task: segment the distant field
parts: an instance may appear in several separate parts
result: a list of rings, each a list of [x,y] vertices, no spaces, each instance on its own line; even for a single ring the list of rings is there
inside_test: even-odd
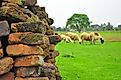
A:
[[[121,42],[118,41],[121,41],[121,33],[120,31],[118,32],[100,32],[104,37],[106,41],[102,46],[98,41],[96,45],[91,45],[88,43],[84,45],[81,45],[77,43],[76,44],[70,43],[61,42],[56,45],[56,51],[57,49],[60,53],[60,54],[56,59],[57,63],[56,61],[57,66],[58,64],[59,70],[62,76],[62,80],[121,80]]]
[[[106,41],[121,41],[121,31],[100,31],[99,33],[103,36]],[[58,32],[56,33],[63,34],[67,32],[65,32]],[[75,33],[80,34],[78,32]]]

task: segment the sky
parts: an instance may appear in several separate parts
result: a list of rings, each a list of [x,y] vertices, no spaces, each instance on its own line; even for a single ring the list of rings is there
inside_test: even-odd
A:
[[[67,19],[71,17],[74,13],[85,14],[89,17],[90,21],[94,22],[91,24],[98,24],[110,22],[112,25],[116,26],[120,24],[121,24],[121,0],[38,0],[37,4],[41,7],[45,7],[47,14],[48,12],[49,17],[54,19],[54,23],[53,26],[60,27],[64,27],[66,25]]]

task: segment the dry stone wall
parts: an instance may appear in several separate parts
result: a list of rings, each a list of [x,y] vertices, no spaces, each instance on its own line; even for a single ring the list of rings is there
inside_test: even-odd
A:
[[[57,43],[61,41],[61,39],[59,35],[53,31],[53,30],[51,26],[54,22],[55,21],[51,18],[49,18],[47,13],[46,12],[45,7],[41,7],[38,5],[36,5],[37,1],[38,0],[0,0],[0,80],[61,80],[61,77],[59,73],[58,68],[55,64],[56,60],[55,59],[59,54],[59,52],[55,50],[55,46]]]

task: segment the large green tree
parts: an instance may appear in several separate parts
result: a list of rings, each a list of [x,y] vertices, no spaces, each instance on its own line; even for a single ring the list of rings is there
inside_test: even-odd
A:
[[[78,14],[77,13],[73,14],[69,19],[68,18],[66,24],[66,28],[72,29],[76,29],[78,32],[86,30],[89,26],[90,24],[88,16],[85,14]]]

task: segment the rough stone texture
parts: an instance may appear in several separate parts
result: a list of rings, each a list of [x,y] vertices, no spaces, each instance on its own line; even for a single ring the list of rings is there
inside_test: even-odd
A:
[[[36,78],[32,77],[28,78],[24,78],[16,77],[15,80],[49,80],[48,77],[34,77]]]
[[[48,58],[46,57],[44,61],[48,63],[54,64],[56,62],[55,58]]]
[[[50,44],[49,46],[49,50],[50,52],[55,50],[55,45],[54,44]]]
[[[49,37],[48,35],[50,42],[50,44],[56,44],[61,41],[61,37],[58,35],[50,35]]]
[[[30,22],[39,21],[41,20],[37,17],[39,16],[34,15],[29,9],[22,8],[16,4],[10,3],[5,3],[7,2],[3,3],[3,5],[4,6],[0,7],[0,20],[5,20],[5,19],[10,23],[21,22],[25,21],[23,22]]]
[[[41,7],[38,5],[34,5],[36,6],[28,6],[29,11],[30,10],[35,14],[37,14],[38,11],[42,11],[46,12],[45,9],[45,7]]]
[[[42,34],[38,33],[35,33],[28,32],[24,33],[13,33],[9,35],[9,40],[8,38],[9,44],[15,44],[19,43],[26,44],[49,44],[49,41],[47,37]],[[46,42],[45,43],[45,41],[46,41]]]
[[[43,49],[39,46],[30,46],[21,44],[17,44],[15,45],[11,45],[7,46],[6,51],[9,56],[17,56],[30,55],[34,55],[32,54],[36,55],[38,54],[39,55],[44,55]]]
[[[3,49],[0,49],[0,58],[3,57]]]
[[[21,68],[16,68],[15,71],[16,76],[19,77],[37,77],[41,75],[42,71],[42,67],[19,67]]]
[[[50,52],[49,51],[49,56],[46,57],[50,58],[54,58],[58,56],[59,56],[59,52],[55,50],[56,51]]]
[[[13,59],[10,57],[5,57],[1,59],[0,60],[0,75],[1,75],[10,71],[10,69],[14,66],[12,65],[13,63]]]
[[[52,25],[54,22],[55,21],[51,18],[47,18],[47,21],[49,25]]]
[[[44,22],[42,21],[38,21],[40,22],[23,22],[15,23],[11,24],[11,30],[14,32],[33,32],[45,34],[46,30],[46,26],[44,26]]]
[[[13,72],[10,72],[5,74],[1,76],[0,75],[0,80],[14,80],[14,76],[15,77]]]
[[[1,37],[0,40],[0,48],[3,46],[1,41]]]
[[[22,67],[27,66],[42,66],[44,62],[43,57],[39,55],[32,55],[30,56],[26,56],[17,58],[15,61],[14,67],[21,67],[24,66]]]
[[[0,21],[0,37],[5,36],[7,36],[10,32],[9,25],[7,21]]]
[[[52,30],[47,30],[46,33],[46,35],[54,35],[54,31]]]
[[[20,5],[21,5],[24,6],[22,5],[30,6],[34,6],[37,2],[37,0],[4,0],[2,1],[6,1]]]

